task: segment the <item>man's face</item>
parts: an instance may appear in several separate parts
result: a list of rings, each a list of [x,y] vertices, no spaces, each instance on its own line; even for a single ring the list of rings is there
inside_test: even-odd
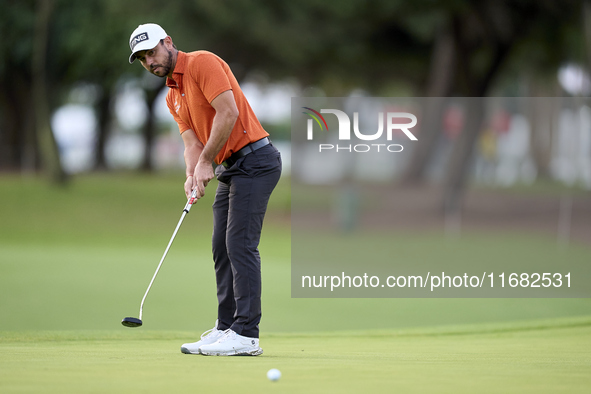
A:
[[[166,48],[165,44],[162,40],[156,47],[150,50],[140,51],[136,53],[136,57],[141,63],[144,68],[153,74],[160,77],[165,77],[170,73],[172,66],[172,52]]]

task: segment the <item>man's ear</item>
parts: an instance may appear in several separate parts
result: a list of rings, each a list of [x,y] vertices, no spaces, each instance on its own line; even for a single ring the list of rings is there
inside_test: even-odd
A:
[[[164,38],[164,42],[165,46],[168,50],[172,50],[174,48],[172,38],[169,36],[168,36]]]

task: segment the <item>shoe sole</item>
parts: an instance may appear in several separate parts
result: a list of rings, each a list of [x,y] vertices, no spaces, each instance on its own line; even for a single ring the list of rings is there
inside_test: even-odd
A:
[[[249,351],[236,351],[234,350],[226,352],[202,352],[200,351],[201,354],[207,356],[255,356],[262,355],[264,350],[260,348]]]
[[[197,352],[192,352],[188,349],[184,347],[181,347],[181,352],[185,354],[193,354],[198,355],[202,353],[198,350]]]

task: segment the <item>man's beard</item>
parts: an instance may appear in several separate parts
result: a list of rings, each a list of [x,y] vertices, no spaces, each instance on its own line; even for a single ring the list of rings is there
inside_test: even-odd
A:
[[[167,57],[165,60],[164,64],[156,64],[151,66],[151,72],[155,75],[162,77],[166,77],[170,72],[172,65],[172,52],[168,50],[167,51]],[[154,74],[154,70],[158,67],[162,68],[163,75],[160,75]]]

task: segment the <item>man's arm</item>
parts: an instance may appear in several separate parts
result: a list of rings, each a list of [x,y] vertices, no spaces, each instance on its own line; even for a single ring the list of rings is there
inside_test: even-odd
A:
[[[210,180],[214,178],[214,172],[212,166],[213,161],[228,139],[231,133],[239,114],[232,91],[227,90],[216,97],[211,103],[216,112],[213,121],[211,133],[208,141],[201,151],[194,169],[193,176],[193,188],[197,188],[197,198],[202,198],[205,192],[205,188]],[[189,170],[188,163],[186,168]]]
[[[189,129],[184,131],[181,135],[185,146],[184,155],[186,166],[186,181],[184,187],[185,192],[188,198],[190,197],[194,184],[193,177],[195,169],[204,147],[197,137],[193,130]]]

